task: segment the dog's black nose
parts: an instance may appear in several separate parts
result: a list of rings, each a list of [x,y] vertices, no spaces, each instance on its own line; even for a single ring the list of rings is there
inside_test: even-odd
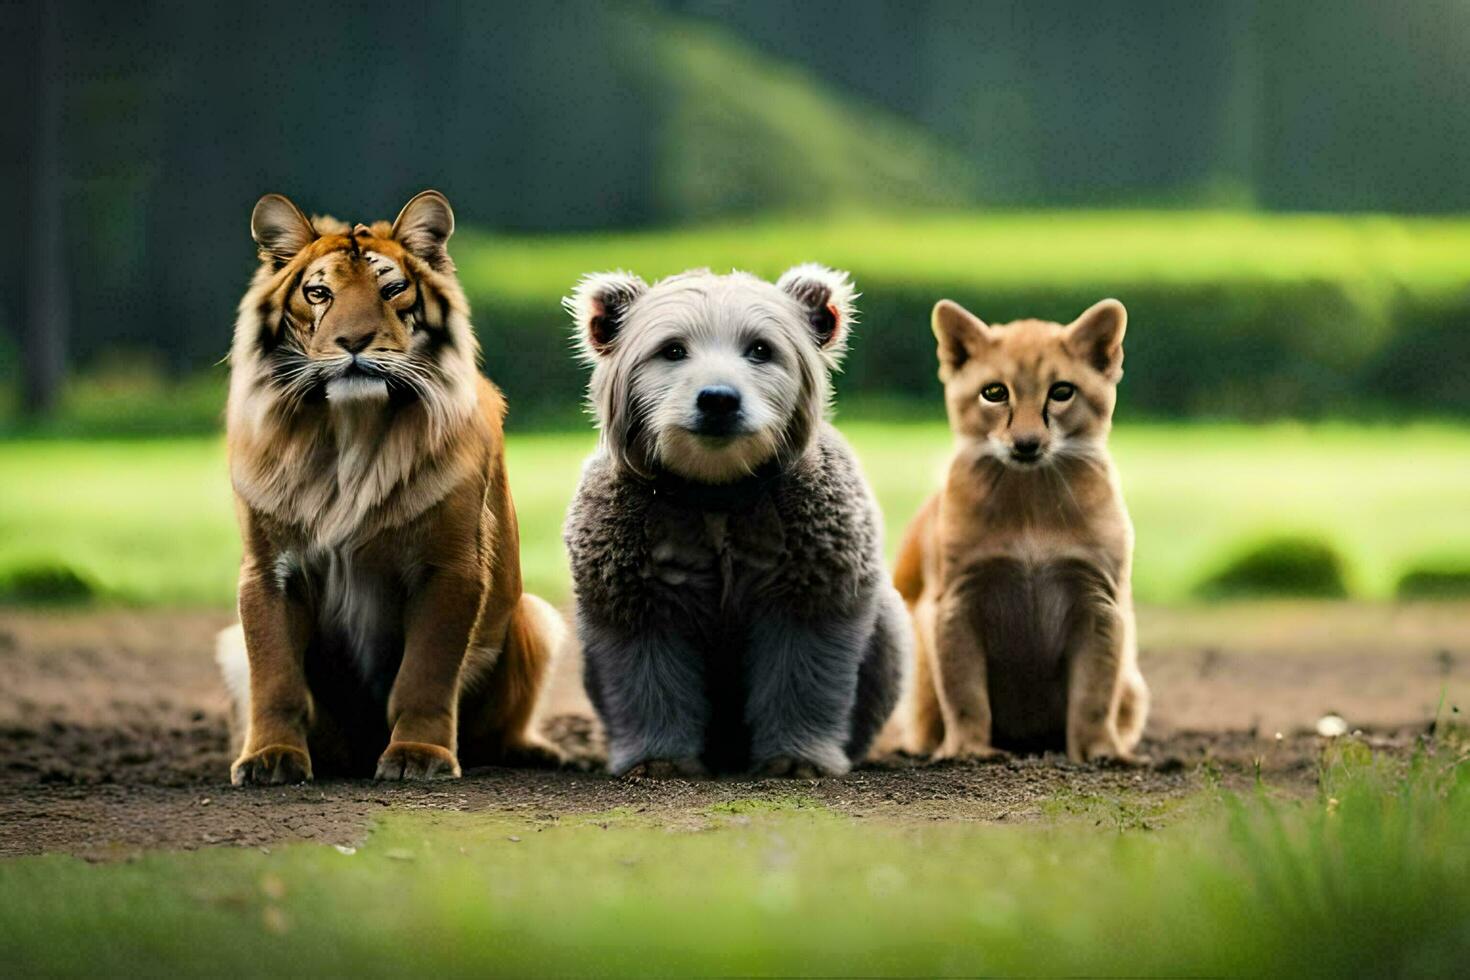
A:
[[[1023,460],[1033,460],[1039,455],[1040,447],[1040,440],[1036,438],[1015,439],[1012,444],[1012,453],[1015,458]]]
[[[720,385],[703,388],[697,395],[696,404],[700,412],[710,416],[729,415],[739,410],[741,403],[740,393],[732,387]]]

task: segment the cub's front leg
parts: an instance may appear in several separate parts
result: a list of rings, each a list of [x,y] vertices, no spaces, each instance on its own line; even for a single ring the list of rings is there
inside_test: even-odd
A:
[[[807,623],[775,614],[763,615],[753,624],[746,656],[747,696],[745,718],[751,734],[751,758],[754,769],[767,775],[805,778],[842,775],[852,767],[845,748],[850,732],[861,664],[875,620],[871,612],[860,617]]]
[[[1135,755],[1124,743],[1118,730],[1118,713],[1123,694],[1123,644],[1129,642],[1127,625],[1120,610],[1114,604],[1098,601],[1079,618],[1070,653],[1066,742],[1068,757],[1075,762],[1112,762],[1127,765],[1145,765],[1148,759]]]
[[[275,577],[261,569],[270,565],[254,560],[247,550],[239,581],[239,610],[249,666],[249,705],[243,750],[230,769],[233,785],[275,785],[310,780],[313,774],[307,738],[312,702],[304,670],[304,656],[310,629],[308,612],[297,598],[289,594]]]
[[[993,723],[989,695],[986,656],[971,605],[973,599],[963,590],[949,590],[939,599],[933,621],[933,681],[943,723],[944,738],[933,757],[937,759],[968,759],[991,760],[1005,757],[1005,753],[993,746]]]
[[[376,778],[382,780],[405,780],[460,776],[461,770],[456,753],[460,673],[487,588],[486,575],[472,559],[435,569],[406,606],[404,655],[389,698],[387,717],[391,730],[390,742],[377,763]]]
[[[653,629],[636,634],[591,623],[584,615],[579,627],[584,649],[584,685],[606,729],[610,771],[617,776],[700,776],[706,772],[701,761],[711,706],[704,690],[704,665],[699,650],[685,638]]]

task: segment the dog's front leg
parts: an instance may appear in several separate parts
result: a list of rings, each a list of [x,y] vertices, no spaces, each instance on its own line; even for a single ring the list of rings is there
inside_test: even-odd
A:
[[[479,615],[487,584],[478,565],[467,562],[435,569],[410,601],[406,610],[404,655],[388,701],[387,721],[391,727],[391,740],[378,762],[376,778],[389,780],[458,777],[461,771],[456,753],[457,719],[460,675],[472,631]]]
[[[807,623],[774,615],[763,616],[752,628],[746,657],[747,699],[745,718],[751,734],[751,758],[754,769],[768,775],[806,778],[846,774],[852,764],[845,752],[857,690],[859,669],[873,621],[871,613],[864,617]]]
[[[584,647],[584,684],[606,729],[609,756],[608,767],[613,774],[633,777],[698,776],[706,774],[701,759],[711,707],[704,688],[704,662],[698,649],[686,639],[666,632],[650,630],[637,635],[590,624],[584,617],[580,631]]]

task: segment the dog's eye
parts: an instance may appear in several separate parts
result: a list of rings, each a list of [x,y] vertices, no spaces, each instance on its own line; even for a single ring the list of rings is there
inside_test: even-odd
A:
[[[327,287],[320,285],[308,285],[303,288],[303,294],[307,301],[312,304],[319,304],[324,303],[332,298],[332,291]]]
[[[1059,382],[1051,386],[1049,393],[1049,398],[1056,401],[1063,402],[1070,400],[1073,396],[1075,392],[1075,386],[1069,383],[1063,382]]]
[[[675,342],[671,342],[663,347],[659,354],[666,360],[671,361],[681,361],[687,357],[687,353],[685,347],[681,343]]]
[[[407,282],[403,280],[387,283],[381,288],[380,293],[383,300],[387,301],[400,294],[406,290],[408,286]]]
[[[749,346],[745,353],[745,357],[755,363],[765,363],[771,360],[772,356],[772,351],[770,347],[767,343],[760,341],[756,341]]]
[[[981,395],[986,401],[997,403],[1005,401],[1008,396],[1008,390],[1005,385],[997,382],[986,384],[981,390]]]

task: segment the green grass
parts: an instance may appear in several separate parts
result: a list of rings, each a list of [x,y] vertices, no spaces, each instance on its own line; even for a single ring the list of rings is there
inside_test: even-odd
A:
[[[1470,555],[1470,527],[1463,488],[1470,485],[1470,429],[1450,426],[1146,425],[1123,426],[1115,433],[1114,447],[1137,530],[1135,583],[1138,597],[1149,602],[1183,602],[1199,581],[1247,540],[1284,532],[1321,537],[1346,556],[1350,588],[1360,598],[1389,598],[1402,571],[1424,556]],[[7,488],[0,512],[0,572],[65,564],[118,602],[178,605],[231,605],[239,550],[220,439],[0,442],[0,484]],[[522,528],[522,562],[529,587],[559,603],[569,596],[559,528],[594,434],[587,432],[515,434],[508,443],[508,461]],[[942,423],[876,421],[861,417],[842,425],[860,455],[889,522],[890,551],[923,498],[935,489],[951,443]]]
[[[1305,801],[1279,800],[1264,790],[1242,799],[1205,789],[1161,820],[1147,800],[1108,800],[1106,808],[1081,804],[1035,823],[932,822],[877,815],[858,819],[800,801],[790,806],[737,807],[673,818],[619,811],[602,815],[529,818],[493,814],[388,812],[365,845],[349,855],[326,845],[151,854],[126,864],[90,865],[61,855],[0,862],[0,959],[17,975],[84,972],[255,975],[1014,975],[1450,975],[1462,971],[1470,943],[1470,759],[1449,745],[1405,765],[1375,760],[1366,746],[1352,742],[1325,766],[1321,796]]]

